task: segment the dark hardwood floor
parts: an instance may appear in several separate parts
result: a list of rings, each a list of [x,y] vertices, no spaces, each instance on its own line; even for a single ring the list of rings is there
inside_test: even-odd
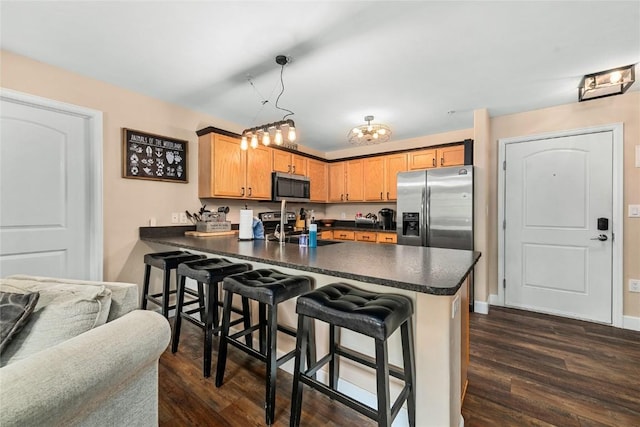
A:
[[[517,310],[492,307],[489,315],[471,314],[471,365],[469,369],[469,385],[463,407],[465,426],[531,426],[586,427],[597,426],[640,427],[640,333],[584,322]],[[213,378],[202,378],[202,332],[188,322],[184,322],[179,352],[173,355],[168,348],[160,359],[159,387],[159,418],[161,426],[264,426],[264,365],[230,346],[224,385],[217,390]],[[374,422],[312,390],[305,388],[302,426],[374,426]],[[278,374],[278,382],[275,426],[287,426],[289,421],[292,376],[280,370]],[[217,353],[214,349],[214,373]]]

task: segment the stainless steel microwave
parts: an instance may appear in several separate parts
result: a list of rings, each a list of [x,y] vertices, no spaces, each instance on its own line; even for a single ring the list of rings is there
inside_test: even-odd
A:
[[[290,201],[309,202],[310,198],[310,182],[309,178],[301,175],[296,175],[277,172],[272,172],[272,201],[278,201],[285,200]]]

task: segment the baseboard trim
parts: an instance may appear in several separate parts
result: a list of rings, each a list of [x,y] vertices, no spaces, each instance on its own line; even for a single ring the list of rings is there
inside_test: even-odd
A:
[[[489,303],[490,305],[503,306],[503,303],[501,302],[498,294],[490,294],[489,297]]]
[[[488,314],[489,312],[489,303],[482,301],[474,301],[474,311],[475,313],[484,314]]]
[[[636,331],[640,331],[640,317],[628,316],[623,316],[623,321],[622,328]]]

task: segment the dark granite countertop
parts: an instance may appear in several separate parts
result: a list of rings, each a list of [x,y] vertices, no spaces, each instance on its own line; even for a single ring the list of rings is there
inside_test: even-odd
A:
[[[199,251],[215,255],[226,256],[322,274],[436,295],[454,295],[480,257],[480,252],[399,245],[374,245],[351,242],[345,242],[314,248],[302,248],[292,243],[281,245],[277,242],[261,240],[239,241],[236,236],[196,237],[184,236],[185,227],[140,227],[140,239],[143,241]]]

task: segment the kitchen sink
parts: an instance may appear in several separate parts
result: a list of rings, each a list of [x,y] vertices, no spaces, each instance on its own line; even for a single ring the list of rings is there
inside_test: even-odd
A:
[[[299,243],[299,235],[288,235],[284,238],[285,243],[289,243],[298,245]],[[326,240],[322,240],[318,239],[317,241],[317,245],[318,247],[342,243],[344,243],[340,241]]]

